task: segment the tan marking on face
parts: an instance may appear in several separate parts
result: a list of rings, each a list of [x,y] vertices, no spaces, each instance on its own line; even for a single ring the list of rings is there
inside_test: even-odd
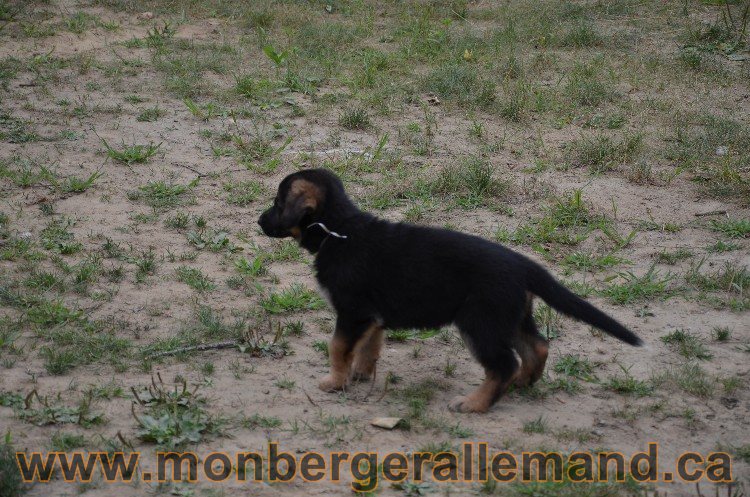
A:
[[[316,184],[304,179],[295,179],[291,186],[287,198],[287,202],[291,201],[295,205],[299,205],[300,208],[308,208],[316,209],[320,204],[322,200],[322,191]],[[298,204],[298,198],[300,201]]]

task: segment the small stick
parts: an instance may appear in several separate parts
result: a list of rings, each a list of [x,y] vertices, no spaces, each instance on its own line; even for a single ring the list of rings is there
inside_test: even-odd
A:
[[[231,348],[240,344],[236,341],[226,341],[224,342],[220,342],[208,344],[204,344],[193,346],[189,346],[171,350],[150,354],[148,358],[154,358],[179,354],[187,352],[213,350]]]
[[[133,444],[126,440],[119,430],[118,431],[116,435],[119,440],[127,447],[132,450],[133,448]]]
[[[185,168],[193,172],[199,176],[197,177],[206,177],[209,175],[205,173],[203,173],[192,167],[188,165],[175,162],[176,163],[172,163],[172,165]]]
[[[697,217],[700,217],[718,215],[722,215],[727,214],[727,210],[716,210],[714,211],[710,211],[702,213],[697,213],[693,214]]]
[[[316,404],[308,393],[303,389],[302,388],[303,393],[304,393],[308,400],[313,406],[318,407],[319,407],[318,404]]]

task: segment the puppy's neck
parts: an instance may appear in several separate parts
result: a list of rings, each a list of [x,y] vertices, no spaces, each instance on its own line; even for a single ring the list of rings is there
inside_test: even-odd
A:
[[[343,195],[328,199],[325,206],[323,215],[311,220],[306,225],[301,227],[302,231],[299,241],[299,245],[313,254],[318,254],[324,248],[347,243],[349,237],[357,228],[363,224],[363,217],[370,217],[364,212],[359,210],[347,196]]]
[[[303,231],[299,242],[301,246],[313,254],[317,254],[323,247],[327,243],[332,243],[328,240],[345,241],[348,237],[348,236],[329,229],[323,222],[314,222],[307,226]]]

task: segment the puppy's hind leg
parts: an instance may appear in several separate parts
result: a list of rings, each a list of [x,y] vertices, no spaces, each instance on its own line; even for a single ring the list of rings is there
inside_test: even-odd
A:
[[[484,368],[486,376],[484,382],[474,391],[467,395],[454,398],[449,404],[449,409],[461,412],[486,412],[507,390],[514,382],[520,373],[520,367],[517,355],[513,350],[514,339],[522,320],[524,302],[506,296],[499,302],[477,300],[462,308],[455,321],[464,339],[472,353]]]
[[[486,412],[507,390],[514,381],[520,370],[516,356],[511,348],[496,348],[489,353],[485,351],[476,355],[485,368],[485,379],[479,387],[468,395],[455,397],[449,404],[449,410],[460,412]]]
[[[549,346],[547,341],[538,331],[532,315],[529,313],[524,318],[519,331],[516,336],[514,342],[514,346],[521,357],[522,361],[521,371],[515,380],[514,385],[521,387],[532,385],[542,377],[548,355]]]

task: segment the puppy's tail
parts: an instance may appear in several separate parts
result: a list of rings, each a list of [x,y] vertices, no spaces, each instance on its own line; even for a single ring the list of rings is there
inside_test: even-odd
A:
[[[535,263],[530,261],[528,275],[528,285],[531,292],[542,299],[553,308],[569,316],[585,322],[602,330],[624,342],[634,346],[640,346],[644,343],[639,337],[615,320],[586,301],[576,295],[561,284],[543,268]]]

